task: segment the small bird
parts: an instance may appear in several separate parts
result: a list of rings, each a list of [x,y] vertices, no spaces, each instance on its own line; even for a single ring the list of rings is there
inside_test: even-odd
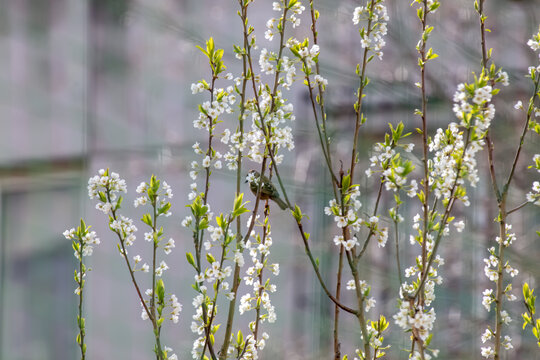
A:
[[[274,201],[284,211],[288,206],[280,197],[278,192],[274,185],[272,184],[266,176],[262,176],[262,181],[260,199],[265,200],[270,199]],[[252,192],[256,197],[259,186],[259,181],[261,177],[260,173],[255,170],[248,171],[246,178],[246,182],[248,182],[250,186]]]

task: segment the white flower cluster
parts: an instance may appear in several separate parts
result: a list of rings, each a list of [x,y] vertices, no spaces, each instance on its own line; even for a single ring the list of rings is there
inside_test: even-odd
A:
[[[293,3],[293,6],[289,7],[288,10],[290,15],[287,19],[292,25],[293,29],[299,26],[301,22],[299,17],[305,9],[305,8],[300,1]],[[275,35],[280,34],[276,24],[282,23],[282,19],[271,18],[267,21],[266,25],[265,38],[270,41],[272,41]],[[283,0],[279,2],[273,2],[273,11],[283,12],[285,8],[285,5]]]
[[[350,227],[354,233],[358,233],[363,226],[369,229],[372,234],[376,236],[377,242],[379,247],[384,247],[388,239],[388,227],[379,226],[379,218],[376,216],[371,216],[368,220],[364,220],[358,213],[363,204],[358,199],[360,195],[359,187],[356,185],[350,187],[347,194],[348,202],[344,207],[346,212],[344,214],[342,208],[338,203],[336,199],[329,200],[329,206],[325,207],[324,211],[326,215],[333,216],[337,227],[341,229],[345,227]],[[356,246],[360,245],[356,236],[352,236],[350,239],[346,239],[341,235],[336,235],[333,239],[335,245],[339,247],[343,245],[348,252]]]
[[[422,340],[426,340],[433,328],[433,325],[436,318],[435,312],[433,308],[427,311],[422,307],[415,307],[411,308],[408,302],[404,301],[400,301],[400,309],[398,313],[393,316],[396,323],[399,326],[404,330],[412,329],[413,333],[417,334]]]
[[[169,267],[166,263],[166,262],[162,260],[160,263],[160,265],[156,268],[155,272],[156,276],[160,277],[164,274],[162,273],[170,268]]]
[[[433,158],[429,160],[430,174],[430,184],[434,189],[435,196],[438,198],[449,199],[453,194],[468,207],[469,201],[463,187],[464,181],[468,180],[471,186],[475,186],[479,180],[477,165],[475,155],[485,145],[484,138],[487,131],[495,114],[495,106],[490,103],[495,90],[488,83],[488,77],[483,74],[472,84],[460,84],[454,96],[454,105],[453,110],[456,116],[460,120],[460,124],[450,123],[447,129],[438,129],[436,134],[430,142],[429,147],[430,152],[434,152]],[[501,81],[504,83],[505,73],[499,72],[495,82]],[[455,191],[460,189],[464,191]]]
[[[532,185],[531,191],[526,194],[526,197],[527,201],[539,206],[540,206],[540,182],[538,181],[534,181]],[[540,154],[536,154],[533,158],[534,166],[538,171],[539,173],[540,171]]]
[[[169,357],[168,353],[172,352],[173,350],[172,348],[165,346],[164,349],[167,355],[167,360],[178,360],[178,356],[175,354],[171,354]]]
[[[221,135],[221,143],[228,145],[228,151],[222,156],[217,150],[212,158],[207,155],[200,166],[197,162],[192,162],[192,169],[190,176],[195,180],[201,168],[209,167],[213,163],[215,168],[221,168],[221,163],[219,159],[223,157],[229,170],[237,170],[237,151],[244,152],[247,146],[246,157],[257,163],[261,163],[264,155],[266,144],[276,145],[275,154],[282,148],[290,151],[294,149],[294,144],[292,128],[285,123],[295,120],[292,104],[283,99],[281,91],[277,91],[274,97],[268,88],[261,85],[259,89],[259,102],[249,101],[245,103],[246,109],[243,119],[251,118],[250,130],[242,134],[238,131],[233,132],[226,128]],[[197,142],[194,146],[195,153],[204,154]],[[283,155],[276,155],[275,159],[278,164],[283,160]],[[264,130],[259,110],[265,115],[264,122]],[[197,189],[192,187],[192,193]],[[266,131],[268,136],[264,136]]]
[[[368,290],[371,289],[365,280],[359,280],[360,288],[361,292],[364,293]],[[346,287],[347,290],[354,290],[356,289],[356,285],[354,279],[352,279],[347,282]]]
[[[137,231],[137,227],[133,224],[133,220],[120,214],[120,218],[111,221],[109,225],[110,229],[120,235],[125,243],[126,246],[132,246],[136,238],[135,233]]]
[[[263,323],[267,321],[270,323],[276,322],[277,317],[274,306],[272,304],[270,294],[277,290],[276,285],[271,283],[270,278],[265,281],[261,281],[264,269],[269,270],[273,276],[279,275],[280,269],[279,264],[275,263],[269,263],[268,260],[270,253],[270,249],[273,243],[270,226],[266,225],[267,226],[263,236],[252,231],[250,239],[245,243],[245,248],[249,253],[251,261],[251,265],[246,269],[243,278],[244,283],[252,287],[252,290],[241,296],[239,307],[239,313],[243,314],[259,308],[259,318],[249,323],[250,330],[254,332],[257,323]],[[265,342],[268,338],[267,334],[262,341],[258,341],[248,345],[250,353],[242,358],[249,359],[256,359],[258,350],[264,348]],[[240,252],[235,252],[235,260],[239,265],[244,263],[243,257]],[[247,224],[250,224],[252,218],[248,218]],[[263,223],[258,226],[264,226]]]
[[[368,5],[356,7],[353,12],[353,22],[356,26],[362,21],[367,21],[370,25],[369,29],[363,28],[360,29],[361,41],[361,47],[373,52],[382,60],[383,54],[382,49],[386,44],[384,37],[387,33],[387,23],[389,20],[386,7],[383,3],[383,0],[376,0],[372,2],[372,7]]]
[[[193,126],[197,129],[204,129],[209,131],[210,127],[214,126],[218,117],[225,113],[232,113],[233,111],[231,107],[236,101],[236,97],[233,86],[229,86],[227,89],[219,88],[214,89],[212,95],[213,101],[204,101],[199,108],[199,115],[197,119],[193,121]]]
[[[481,347],[481,355],[486,358],[494,358],[495,354],[495,350],[490,346],[486,346],[488,347]],[[505,350],[509,350],[514,348],[511,342],[512,341],[511,337],[506,335],[503,340],[501,344]],[[482,342],[488,341],[494,335],[490,329],[486,329],[485,333],[482,336]]]
[[[175,324],[179,322],[179,315],[182,310],[182,304],[178,303],[178,299],[175,294],[171,294],[169,299],[165,305],[171,308],[169,321],[170,320]],[[145,308],[141,305],[142,308],[141,315],[142,320],[148,320],[149,316]],[[148,289],[145,291],[145,295],[152,297],[153,293],[152,289]],[[167,352],[172,351],[172,349],[167,350],[167,346],[163,349]],[[146,303],[149,303],[149,300],[145,300]]]
[[[490,256],[484,259],[485,266],[484,269],[486,277],[497,284],[501,280],[498,270],[500,261],[494,246],[488,249]],[[515,234],[511,232],[512,226],[509,224],[505,224],[505,235],[503,240],[499,237],[495,238],[498,244],[508,247],[514,242],[516,238]],[[485,289],[483,292],[482,304],[489,312],[491,308],[491,304],[497,301],[493,289]],[[502,293],[508,301],[515,301],[518,297],[511,293],[513,284],[509,283],[505,288]],[[519,271],[511,266],[507,260],[502,267],[512,278],[518,275]],[[494,357],[495,350],[490,346],[480,348],[482,356],[489,358]],[[482,344],[489,340],[495,335],[492,330],[488,327],[482,336]],[[501,322],[506,325],[509,324],[512,320],[507,311],[501,310]],[[511,338],[505,335],[502,345],[506,350],[512,349]]]
[[[284,89],[289,90],[295,80],[296,72],[296,62],[292,59],[284,55],[281,60],[281,68],[283,73],[285,73],[285,77],[280,77],[279,83]]]
[[[179,314],[182,310],[182,305],[178,302],[178,298],[173,294],[171,294],[169,302],[170,304],[171,309],[172,309],[170,314],[171,316],[170,320],[172,320],[174,324],[178,323],[179,319]]]
[[[137,255],[133,257],[134,264],[133,271],[138,271],[149,272],[149,265],[146,263],[144,263],[139,269],[138,267],[138,263],[139,265],[142,261],[142,257],[139,255]]]
[[[72,246],[74,250],[74,255],[80,263],[80,271],[75,272],[74,278],[78,286],[73,292],[77,295],[81,295],[84,285],[86,274],[89,269],[84,265],[82,257],[91,256],[93,252],[93,245],[101,244],[99,239],[94,231],[89,231],[89,227],[81,220],[81,226],[76,229],[65,230],[63,234],[65,238],[72,241]]]
[[[403,300],[403,293],[414,293],[423,276],[422,267],[423,260],[422,255],[418,255],[414,265],[404,270],[406,278],[416,277],[410,282],[405,282],[401,285],[400,292],[400,311],[394,317],[396,324],[406,331],[411,330],[419,336],[422,340],[426,339],[432,329],[435,318],[435,313],[433,308],[429,309],[422,307],[418,308],[411,305],[406,301]],[[438,270],[445,262],[443,258],[437,254],[430,267],[425,282],[423,289],[424,306],[429,307],[435,299],[435,286],[442,284],[443,278],[438,274]],[[420,244],[424,241],[422,229],[420,223],[422,218],[418,213],[413,220],[413,229],[417,230],[417,235],[411,235],[410,240],[411,244]],[[425,241],[426,241],[427,259],[433,256],[434,240],[433,234],[427,233]],[[441,234],[445,235],[449,235],[449,229],[447,225]]]
[[[433,159],[429,159],[428,164],[430,171],[430,183],[434,188],[434,194],[439,199],[450,199],[455,186],[463,186],[464,182],[463,175],[467,175],[471,185],[475,186],[479,179],[476,167],[476,160],[473,155],[480,150],[483,144],[483,140],[472,143],[465,149],[466,140],[465,140],[462,132],[456,123],[450,123],[447,130],[439,128],[433,139],[429,144],[429,150],[434,153]],[[468,197],[464,191],[459,198],[467,207],[470,203]]]
[[[540,55],[540,30],[538,33],[534,34],[532,38],[528,40],[527,44],[534,52],[539,51],[539,57]]]
[[[268,333],[263,332],[261,336],[262,338],[257,341],[255,340],[254,335],[251,334],[246,337],[244,346],[245,350],[243,354],[238,360],[258,360],[258,351],[264,349],[266,342],[269,337]],[[229,348],[229,353],[233,353],[234,349],[231,345]]]
[[[532,185],[531,191],[526,194],[527,201],[536,205],[540,206],[540,181],[534,181]],[[534,51],[539,53],[539,62],[540,60],[540,27],[538,33],[534,34],[532,38],[528,40],[527,45]],[[540,64],[536,66],[530,66],[528,69],[528,75],[534,82],[538,83],[540,74]],[[533,156],[533,164],[529,167],[536,169],[540,174],[540,153]],[[535,132],[539,133],[540,126],[537,120],[530,119],[529,128],[534,128]],[[534,106],[533,104],[533,111],[536,118],[540,119],[540,107]]]
[[[488,85],[485,77],[481,77],[477,83],[469,85],[465,84],[459,84],[453,98],[454,103],[453,110],[457,118],[462,122],[459,124],[467,128],[473,126],[476,133],[479,137],[483,137],[483,133],[488,129],[495,114],[495,109],[494,105],[490,103],[494,92],[492,86]],[[502,74],[501,77],[508,77]]]
[[[415,197],[418,186],[417,183],[413,178],[407,186],[407,176],[414,168],[411,161],[402,159],[404,158],[396,151],[396,147],[401,147],[406,152],[410,152],[414,149],[414,144],[396,145],[381,143],[376,143],[373,149],[374,154],[370,158],[370,166],[365,172],[368,178],[377,172],[381,172],[386,191],[397,191],[400,189],[406,189],[408,197]]]
[[[200,336],[194,341],[191,354],[193,359],[200,359],[202,350],[204,348],[206,341],[206,336],[204,336],[205,326],[205,322],[203,314],[203,302],[206,307],[206,318],[209,319],[212,315],[216,316],[217,312],[217,305],[215,308],[210,299],[206,296],[202,294],[198,294],[193,300],[192,304],[196,311],[192,318],[191,329],[192,332]],[[202,292],[206,290],[206,287],[201,287]]]
[[[290,151],[294,149],[294,142],[292,128],[285,124],[289,121],[294,121],[295,117],[293,113],[293,105],[284,99],[280,90],[273,96],[269,89],[261,85],[259,89],[259,104],[248,104],[248,110],[251,114],[251,130],[243,135],[248,149],[246,156],[251,160],[257,163],[262,163],[267,144],[275,145],[275,154],[282,148]],[[229,161],[236,161],[236,157],[234,149],[236,149],[236,144],[232,141],[231,148],[225,157],[228,162],[228,167],[231,168]],[[275,158],[278,165],[283,159],[283,155],[276,155]],[[265,117],[261,119],[259,108]]]
[[[199,118],[193,121],[193,126],[197,129],[202,129],[214,133],[215,127],[218,122],[218,117],[225,113],[229,114],[233,112],[232,106],[236,103],[236,94],[233,86],[229,86],[225,89],[221,88],[214,89],[211,96],[213,100],[204,102],[199,107]],[[208,169],[212,166],[217,169],[221,169],[222,165],[221,158],[224,156],[218,151],[203,151],[197,141],[193,146],[194,153],[204,158],[199,162],[194,160],[191,165],[190,177],[195,181],[200,171],[204,171]],[[196,84],[192,85],[192,89],[197,89],[201,87],[208,88],[208,84],[203,80]],[[232,75],[227,74],[226,79],[232,78]],[[192,185],[192,190],[196,190],[196,184]],[[190,195],[190,201],[195,197]],[[231,132],[227,136],[227,142]]]
[[[160,183],[160,187],[158,193],[154,194],[150,197],[149,193],[148,195],[149,184],[145,182],[141,182],[136,189],[137,194],[142,194],[142,196],[137,197],[134,203],[134,207],[138,207],[152,202],[152,197],[156,197],[155,198],[155,202],[158,207],[163,207],[167,203],[167,199],[172,199],[173,195],[171,187],[167,184],[168,183],[164,181]],[[165,215],[167,217],[173,214],[169,211],[162,214],[158,212],[157,216]]]
[[[422,354],[418,351],[414,351],[414,353],[410,354],[409,360],[431,360],[434,356],[434,358],[438,357],[439,350],[435,349],[429,349],[430,352],[431,350],[431,354],[425,352],[422,358]]]
[[[275,68],[271,61],[276,61],[278,55],[273,52],[269,52],[266,48],[263,48],[260,53],[259,60],[259,64],[261,72],[267,75],[274,74],[275,72]]]
[[[83,257],[90,256],[93,254],[93,245],[100,245],[100,240],[97,236],[96,231],[87,231],[79,238],[76,231],[73,227],[72,229],[64,231],[63,234],[64,237],[69,240],[78,240],[82,246],[81,253]],[[78,251],[74,251],[74,256],[80,261],[82,260],[80,256]]]
[[[254,242],[247,240],[245,249],[249,251],[251,259],[253,265],[247,268],[243,280],[246,285],[251,285],[253,291],[245,294],[241,299],[239,310],[240,314],[255,309],[258,301],[266,311],[266,314],[261,315],[260,319],[263,323],[266,319],[272,324],[276,319],[276,315],[275,310],[270,300],[269,294],[276,291],[276,285],[268,282],[261,284],[259,277],[264,268],[268,268],[276,277],[279,273],[279,263],[268,264],[263,260],[270,254],[269,250],[272,244],[272,238],[268,233],[265,240],[262,244],[257,236]]]
[[[85,279],[87,274],[85,270],[82,274],[82,276],[80,272],[76,271],[74,277],[74,278],[78,285],[79,284],[84,284],[84,280],[83,279]],[[81,295],[82,289],[82,288],[83,287],[79,286],[74,290],[74,294],[77,295]],[[82,283],[81,281],[82,280]]]
[[[127,188],[125,180],[120,178],[118,173],[113,172],[109,173],[108,169],[100,169],[97,174],[89,179],[87,188],[88,190],[88,195],[90,199],[99,198],[100,201],[95,208],[108,215],[110,211],[116,208],[118,196],[117,193],[122,192],[127,193]]]
[[[417,213],[413,218],[413,229],[417,231],[417,235],[410,235],[410,244],[413,245],[417,243],[421,245],[424,240],[421,225],[421,216]],[[426,235],[426,249],[428,252],[428,256],[430,256],[435,244],[434,234],[429,231]],[[462,220],[454,223],[457,232],[462,232],[465,226],[465,224]],[[444,236],[450,236],[450,227],[447,223],[442,230],[441,235]],[[434,261],[437,263],[444,260],[437,255],[436,259]],[[437,222],[434,226],[437,227],[441,225]]]
[[[428,274],[428,276],[424,286],[424,300],[427,307],[435,300],[435,285],[439,285],[443,283],[443,278],[439,275],[437,270],[432,265]],[[416,275],[419,282],[422,276],[421,270],[418,265],[415,265],[410,267],[405,270],[405,276],[408,278],[412,277]],[[401,292],[406,291],[404,292],[412,293],[416,290],[413,283],[404,282],[401,286]],[[445,264],[444,259],[437,255],[433,263],[439,267]],[[417,264],[422,264],[422,258],[420,254],[416,260]]]
[[[229,290],[229,283],[225,281],[232,273],[232,269],[230,266],[222,267],[218,261],[214,261],[209,267],[205,269],[203,273],[194,276],[197,283],[201,283],[205,281],[209,283],[213,283],[217,280],[219,282],[221,289],[225,290]]]

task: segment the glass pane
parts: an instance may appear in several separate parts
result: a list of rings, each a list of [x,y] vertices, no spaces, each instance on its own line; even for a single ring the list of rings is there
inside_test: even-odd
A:
[[[0,282],[0,359],[26,360],[33,359],[46,360],[75,358],[77,349],[74,338],[75,332],[76,303],[73,293],[74,285],[73,274],[76,264],[72,251],[61,234],[68,224],[76,224],[77,219],[79,192],[78,188],[50,188],[35,190],[10,192],[2,194],[2,224]]]

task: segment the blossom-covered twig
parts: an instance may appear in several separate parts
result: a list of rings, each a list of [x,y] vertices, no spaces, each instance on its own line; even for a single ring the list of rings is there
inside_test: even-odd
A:
[[[85,281],[86,273],[92,269],[86,267],[83,260],[84,257],[91,256],[93,252],[93,245],[99,245],[100,241],[95,232],[89,230],[91,226],[86,226],[85,222],[81,218],[80,225],[77,229],[73,228],[64,232],[63,234],[68,240],[72,240],[72,245],[74,252],[74,256],[78,259],[79,265],[79,271],[75,271],[74,278],[77,284],[77,287],[74,292],[79,298],[78,307],[77,324],[80,332],[77,334],[76,341],[79,346],[81,353],[81,360],[85,360],[87,347],[85,340],[85,319],[83,316],[83,302]]]
[[[534,102],[538,98],[539,80],[536,75],[537,67],[530,67],[528,76],[532,78],[534,85],[534,92],[529,101],[529,105],[523,128],[510,170],[502,188],[498,185],[494,165],[493,142],[488,132],[486,139],[488,143],[488,157],[490,173],[494,196],[497,202],[498,212],[499,234],[496,239],[498,246],[497,251],[494,246],[489,248],[490,257],[484,260],[486,264],[485,269],[486,276],[496,284],[496,290],[494,295],[492,289],[486,289],[483,293],[483,304],[489,312],[491,303],[495,302],[495,329],[488,327],[481,338],[483,343],[493,338],[493,348],[489,346],[481,348],[482,356],[499,360],[501,356],[501,348],[508,350],[513,348],[510,337],[502,335],[502,326],[509,323],[511,319],[503,308],[504,297],[511,302],[516,299],[515,295],[511,294],[512,284],[504,285],[504,273],[506,272],[513,277],[518,274],[518,270],[512,267],[504,257],[506,248],[513,244],[516,238],[515,234],[511,232],[512,227],[507,220],[508,215],[520,209],[522,205],[508,211],[507,197],[511,186],[527,132],[531,129],[531,121],[532,115],[535,110]],[[499,81],[507,84],[508,76],[499,71],[496,75],[494,72],[495,66],[492,64],[488,72],[488,64],[491,59],[492,49],[487,50],[485,36],[486,31],[485,24],[486,16],[484,12],[484,0],[475,1],[475,8],[479,15],[480,19],[482,58],[483,71],[490,73],[490,80],[492,84]],[[534,52],[540,50],[537,45],[540,41],[540,31],[527,43]],[[522,109],[521,101],[514,106],[518,110]]]
[[[126,182],[116,172],[109,172],[109,169],[101,169],[97,174],[88,180],[88,194],[91,199],[99,199],[96,208],[109,216],[109,228],[116,234],[119,241],[117,247],[120,254],[124,260],[142,307],[141,319],[149,319],[152,325],[155,341],[154,351],[158,360],[164,360],[175,359],[176,355],[167,356],[170,351],[165,350],[161,343],[161,327],[165,319],[164,308],[171,307],[170,318],[174,323],[178,323],[178,315],[182,307],[174,294],[170,295],[170,299],[165,300],[165,286],[163,280],[156,281],[156,277],[160,277],[169,268],[164,260],[157,265],[156,249],[162,247],[165,254],[169,254],[175,246],[174,239],[169,239],[164,245],[164,231],[162,227],[157,228],[157,219],[161,216],[170,216],[171,203],[166,200],[173,196],[171,188],[166,182],[162,182],[153,176],[148,183],[144,182],[137,187],[137,192],[141,195],[134,202],[135,207],[148,204],[152,205],[152,214],[146,213],[140,220],[152,229],[145,234],[145,240],[153,243],[152,280],[152,288],[145,291],[145,295],[151,299],[146,300],[143,296],[135,276],[135,271],[150,272],[150,266],[145,262],[141,267],[142,259],[140,255],[133,256],[133,265],[129,258],[127,248],[133,245],[136,238],[137,227],[133,224],[133,220],[118,213],[124,198],[117,193],[127,192]]]

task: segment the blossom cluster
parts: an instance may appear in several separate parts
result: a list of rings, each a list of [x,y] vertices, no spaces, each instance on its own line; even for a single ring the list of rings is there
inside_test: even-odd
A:
[[[206,336],[204,336],[206,320],[217,314],[217,305],[214,305],[209,298],[201,293],[194,298],[192,304],[195,309],[195,314],[192,316],[191,331],[199,335],[199,337],[194,341],[191,353],[193,359],[197,359],[201,357],[202,350],[205,346]]]
[[[72,228],[72,229],[64,231],[63,235],[67,240],[72,240],[79,244],[74,246],[74,255],[80,262],[82,259],[82,257],[91,256],[93,253],[93,245],[100,245],[100,240],[97,236],[96,231],[89,231],[85,228],[86,229],[77,228],[79,229]]]
[[[411,143],[402,144],[400,140],[411,133],[403,134],[404,127],[403,123],[399,123],[395,128],[390,124],[391,134],[385,135],[385,142],[376,143],[373,148],[373,155],[369,158],[370,162],[370,166],[365,172],[367,177],[371,177],[374,173],[381,173],[381,180],[385,185],[386,190],[395,192],[402,189],[407,191],[408,197],[415,197],[418,186],[417,183],[413,178],[407,186],[407,177],[415,168],[411,161],[406,159],[401,152],[395,150],[401,149],[406,153],[411,153],[415,145]]]
[[[337,227],[341,230],[346,227],[350,228],[355,233],[361,232],[362,227],[367,228],[372,234],[376,235],[379,247],[384,247],[388,239],[388,228],[379,225],[379,216],[372,216],[367,219],[362,218],[359,212],[362,206],[360,199],[360,191],[358,185],[353,185],[346,189],[342,189],[345,202],[342,207],[336,199],[331,199],[328,205],[324,210],[325,214],[329,216],[333,216]],[[356,236],[352,235],[350,239],[344,239],[343,235],[336,235],[333,239],[336,246],[344,246],[347,251],[351,250],[356,246],[360,245]]]
[[[211,93],[212,101],[205,101],[199,107],[199,115],[197,119],[193,121],[193,125],[196,129],[205,130],[213,134],[218,121],[218,117],[225,113],[233,113],[232,107],[236,101],[236,95],[233,86],[229,86],[225,89],[221,88],[213,89],[208,89]],[[222,161],[223,155],[218,151],[211,149],[205,151],[201,149],[199,143],[197,142],[193,145],[193,149],[196,154],[203,158],[199,161],[192,161],[191,166],[190,176],[192,180],[196,180],[198,175],[202,171],[209,171],[211,167],[218,169],[222,169]],[[227,142],[231,136],[230,132],[222,135],[222,141]],[[203,79],[197,84],[206,84],[202,86],[209,86]],[[193,183],[191,189],[196,191],[197,184]],[[190,201],[195,197],[191,196]]]
[[[384,316],[380,314],[378,321],[367,321],[366,327],[369,339],[369,345],[374,351],[378,358],[382,358],[385,354],[384,350],[390,348],[390,345],[385,346],[383,345],[384,339],[384,333],[388,328],[389,324]],[[354,360],[366,360],[367,358],[364,352],[359,349],[355,349],[355,354],[359,356],[354,358]]]
[[[80,263],[79,270],[75,272],[74,278],[78,286],[77,287],[74,292],[77,295],[82,296],[82,290],[84,286],[86,274],[90,270],[83,264],[83,257],[91,256],[93,252],[93,245],[97,245],[101,243],[95,231],[89,231],[90,227],[88,226],[81,220],[81,225],[77,229],[73,228],[69,230],[64,231],[63,235],[67,239],[72,241],[72,246],[74,250],[74,255]]]
[[[399,304],[400,304],[399,312],[393,316],[396,324],[404,330],[411,330],[413,335],[419,338],[423,341],[426,341],[431,333],[436,317],[434,309],[432,308],[428,310],[421,306],[416,306],[412,307],[407,301],[400,300]],[[435,358],[438,354],[438,350],[430,350],[432,354]],[[412,354],[411,358],[417,359],[420,354]],[[425,358],[431,358],[430,354],[425,354]]]
[[[540,106],[535,106],[534,103],[535,97],[538,98],[538,94],[535,94],[530,102],[535,119],[531,119],[529,123],[529,128],[533,129],[536,133],[540,135]],[[540,206],[540,181],[534,181],[530,190],[526,195],[527,201],[536,205]],[[531,49],[539,54],[539,63],[540,63],[540,30],[535,34],[534,34],[532,38],[528,40],[527,44]],[[537,89],[540,82],[540,64],[535,66],[528,67],[528,75],[535,84]],[[534,155],[532,160],[533,162],[530,168],[535,168],[539,174],[540,172],[540,153]],[[531,112],[530,108],[529,112]]]
[[[367,21],[369,25],[367,29],[363,27],[359,30],[361,38],[361,44],[362,48],[372,51],[381,60],[383,55],[382,49],[386,44],[384,37],[387,33],[387,23],[389,19],[386,7],[383,0],[375,0],[364,6],[356,7],[353,12],[353,24],[357,25],[362,21]]]
[[[502,281],[499,271],[501,259],[494,247],[488,249],[490,256],[484,259],[485,266],[484,271],[487,278],[497,284]],[[505,229],[504,240],[497,236],[495,241],[505,248],[510,246],[516,239],[515,234],[511,232],[512,226],[509,224],[505,224]],[[494,293],[493,289],[485,289],[483,292],[482,304],[489,312],[491,308],[491,304],[497,301],[497,297]],[[512,292],[512,284],[508,283],[501,294],[506,297],[507,301],[514,301],[518,298]],[[507,260],[502,266],[502,270],[507,272],[513,278],[520,272],[511,266]],[[482,343],[485,343],[496,336],[495,332],[488,326],[482,336]],[[491,346],[481,347],[481,353],[483,357],[490,358],[495,355],[495,351]],[[512,320],[507,311],[501,309],[500,316],[500,321],[505,325],[509,324]],[[509,350],[513,348],[510,337],[506,335],[501,343],[504,349]]]
[[[118,173],[113,172],[109,173],[108,169],[100,169],[97,174],[89,179],[87,188],[89,198],[92,199],[99,198],[100,202],[97,203],[95,208],[108,215],[110,211],[117,208],[118,204],[118,193],[121,192],[127,193],[127,188],[125,180],[120,178]]]
[[[393,317],[397,325],[406,331],[410,331],[420,340],[425,341],[431,333],[436,316],[434,308],[430,307],[435,298],[435,285],[442,285],[443,279],[439,274],[438,269],[446,263],[443,258],[438,254],[433,254],[435,242],[434,234],[427,228],[425,236],[421,226],[421,218],[420,214],[416,214],[413,219],[413,229],[418,233],[415,235],[410,235],[410,243],[422,245],[425,240],[426,256],[425,260],[421,254],[416,257],[415,264],[405,269],[405,277],[415,279],[411,282],[406,281],[401,284],[400,291],[400,310]],[[422,290],[423,307],[405,300],[405,294],[414,294],[422,284],[422,280],[425,275],[425,280]],[[423,269],[424,259],[427,266],[429,258],[435,256],[428,270]],[[450,230],[447,223],[440,235],[449,235]],[[420,359],[420,352],[411,353],[411,358]],[[434,349],[430,349],[433,356],[437,356],[438,350]],[[462,228],[462,221],[456,227],[459,232]],[[431,357],[428,353],[424,353],[425,358]],[[441,226],[438,224],[432,226]],[[423,274],[427,271],[426,275]]]
[[[244,272],[243,280],[246,285],[251,286],[251,290],[241,296],[238,309],[240,314],[244,314],[255,310],[257,315],[255,320],[249,322],[249,328],[252,334],[248,339],[254,339],[249,345],[243,359],[256,359],[258,352],[263,349],[269,336],[265,332],[262,339],[255,340],[257,324],[261,324],[267,321],[272,324],[278,318],[271,300],[270,294],[276,292],[277,288],[275,284],[271,283],[270,278],[264,281],[263,276],[264,269],[268,269],[271,274],[275,276],[279,275],[280,268],[278,263],[269,263],[270,250],[273,243],[270,225],[266,222],[260,223],[256,217],[255,221],[262,230],[262,234],[252,230],[250,238],[245,244],[245,249],[249,254],[251,265]],[[250,217],[247,222],[248,228],[251,221]]]
[[[433,158],[429,160],[430,174],[430,184],[433,188],[435,196],[440,199],[449,199],[454,196],[459,199],[468,207],[469,201],[463,187],[465,179],[469,181],[471,186],[475,186],[479,180],[475,154],[481,150],[485,144],[484,138],[487,131],[495,114],[495,107],[490,102],[495,91],[488,83],[488,78],[482,74],[473,84],[460,84],[454,97],[455,104],[453,109],[461,124],[451,122],[446,130],[438,128],[436,134],[429,143],[429,150],[434,153]]]
[[[289,121],[294,121],[295,117],[293,113],[293,105],[283,98],[282,92],[278,91],[274,94],[270,89],[260,84],[259,91],[258,102],[248,105],[247,109],[251,119],[250,130],[244,134],[248,151],[246,155],[247,158],[257,163],[262,163],[264,156],[266,147],[272,145],[276,154],[282,149],[286,149],[290,151],[294,149],[294,142],[292,128],[288,124]],[[283,155],[276,155],[275,158],[277,164],[281,163],[283,159]]]
[[[132,219],[118,213],[123,198],[116,194],[121,191],[127,192],[126,182],[116,173],[101,169],[96,176],[89,179],[88,186],[88,192],[91,199],[98,198],[99,202],[96,208],[109,216],[109,228],[118,235],[119,240],[118,249],[121,256],[125,258],[128,268],[132,272],[141,271],[146,273],[150,271],[150,266],[146,263],[140,264],[144,261],[139,254],[132,257],[133,265],[128,261],[126,247],[133,245],[136,239],[135,234],[138,230]],[[154,250],[158,248],[164,237],[163,227],[157,228],[157,221],[160,216],[171,216],[171,204],[167,201],[173,197],[172,188],[164,181],[160,181],[153,175],[149,182],[141,182],[135,190],[140,196],[135,199],[133,204],[135,208],[145,205],[150,205],[153,209],[152,214],[148,213],[143,215],[142,220],[151,230],[145,233],[145,239],[153,244]],[[178,323],[178,315],[181,310],[181,305],[173,293],[167,305],[164,300],[165,287],[161,279],[158,288],[163,290],[158,292],[153,289],[147,289],[145,294],[156,302],[161,313],[166,306],[171,306],[171,319],[174,323]],[[163,259],[158,266],[154,261],[153,268],[154,275],[160,278],[169,267]],[[164,253],[169,255],[175,246],[174,240],[170,238],[163,247]],[[146,306],[141,303],[142,309],[141,318],[145,320],[151,317]],[[149,300],[144,300],[145,303],[154,304]]]
[[[451,122],[446,130],[439,128],[429,144],[429,150],[435,154],[430,161],[430,184],[434,189],[436,198],[450,199],[454,195],[468,207],[469,201],[463,187],[464,181],[468,180],[471,186],[475,187],[479,180],[476,158],[476,153],[482,149],[485,144],[484,138],[495,115],[495,108],[491,101],[493,96],[498,90],[489,85],[491,77],[495,82],[502,82],[504,86],[508,77],[505,72],[491,70],[490,74],[482,72],[479,77],[475,77],[475,82],[471,84],[464,83],[459,85],[454,96],[454,105],[453,110],[460,123]]]
[[[532,185],[531,191],[526,194],[526,197],[527,201],[539,206],[540,206],[540,182],[538,181],[534,181]],[[539,163],[540,161],[540,154],[536,154],[533,160],[537,163]],[[538,169],[540,173],[540,166],[538,166]]]

